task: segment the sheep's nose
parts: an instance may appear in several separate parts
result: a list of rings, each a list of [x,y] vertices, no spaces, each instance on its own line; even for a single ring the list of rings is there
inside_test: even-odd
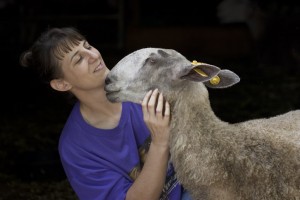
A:
[[[107,85],[111,83],[111,79],[107,76],[105,80],[105,84]]]

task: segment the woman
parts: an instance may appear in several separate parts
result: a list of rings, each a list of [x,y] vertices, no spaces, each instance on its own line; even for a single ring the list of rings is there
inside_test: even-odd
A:
[[[62,164],[70,184],[80,199],[86,200],[95,199],[111,200],[124,199],[172,199],[181,199],[182,193],[182,188],[177,181],[172,166],[168,163],[169,153],[168,147],[170,112],[168,101],[164,103],[163,95],[158,90],[150,91],[146,95],[141,105],[129,102],[117,103],[112,103],[107,100],[104,89],[106,76],[109,71],[104,62],[99,51],[89,44],[83,35],[73,28],[53,28],[43,33],[36,41],[30,49],[22,54],[20,63],[24,66],[34,66],[41,73],[43,80],[47,81],[54,90],[71,93],[78,100],[75,104],[62,131],[59,143],[59,152]]]

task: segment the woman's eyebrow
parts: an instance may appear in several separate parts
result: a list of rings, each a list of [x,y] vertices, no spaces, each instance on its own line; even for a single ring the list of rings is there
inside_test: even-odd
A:
[[[71,58],[71,61],[72,63],[72,59],[77,55],[79,51],[76,51]],[[85,39],[83,42],[83,47],[87,42]]]

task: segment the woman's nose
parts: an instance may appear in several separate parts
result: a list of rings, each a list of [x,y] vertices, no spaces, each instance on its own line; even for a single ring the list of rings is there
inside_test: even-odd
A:
[[[91,62],[92,62],[96,59],[98,59],[99,55],[95,52],[91,51],[88,52],[89,60]]]

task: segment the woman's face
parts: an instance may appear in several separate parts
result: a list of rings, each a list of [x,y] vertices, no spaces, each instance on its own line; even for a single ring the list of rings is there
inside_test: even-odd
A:
[[[106,75],[109,71],[105,64],[99,51],[93,47],[85,40],[80,42],[78,46],[73,47],[72,51],[66,54],[65,55],[62,61],[62,70],[64,75],[63,79],[72,85],[71,91],[80,90],[89,90],[97,88],[98,89],[99,87],[103,89],[105,82]]]

